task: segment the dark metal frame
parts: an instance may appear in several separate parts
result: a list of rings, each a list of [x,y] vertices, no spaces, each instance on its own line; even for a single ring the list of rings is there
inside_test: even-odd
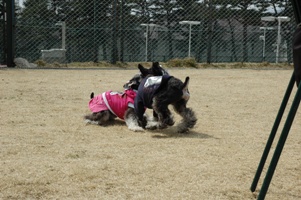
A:
[[[7,22],[7,29],[6,27],[7,35],[7,66],[10,67],[14,67],[14,62],[13,62],[15,54],[15,1],[13,0],[5,0],[7,1],[6,4]]]
[[[9,67],[14,67],[15,65],[13,61],[15,56],[15,1],[13,0],[3,0],[2,3],[1,8],[1,14],[6,17],[3,17],[3,36],[2,34],[3,39],[2,56],[1,62],[4,62],[1,64],[5,64]]]
[[[296,93],[289,112],[281,134],[279,139],[271,161],[266,175],[262,186],[257,199],[260,200],[264,200],[267,192],[279,159],[287,138],[289,132],[300,103],[301,95],[301,83],[299,83],[297,92]],[[285,109],[292,91],[294,85],[295,83],[296,77],[301,75],[295,73],[296,69],[300,69],[301,67],[294,63],[295,70],[292,75],[290,80],[279,110],[269,137],[265,148],[263,153],[259,164],[254,178],[250,189],[253,193],[255,190],[257,185],[265,163],[269,153],[272,144],[278,128]],[[298,0],[291,0],[294,11],[295,17],[297,24],[300,24],[301,20],[301,2]],[[300,55],[297,56],[300,57],[295,59],[301,59]]]

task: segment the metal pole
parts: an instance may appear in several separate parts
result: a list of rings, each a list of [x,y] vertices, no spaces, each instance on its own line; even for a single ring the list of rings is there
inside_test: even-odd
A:
[[[14,67],[15,65],[13,59],[14,61],[15,53],[15,1],[13,0],[7,0],[6,6],[7,16],[6,15],[7,22],[6,27],[7,27],[6,31],[7,29],[7,44],[6,42],[7,48],[7,63],[6,63],[8,67]]]
[[[190,57],[191,41],[191,26],[193,25],[189,24],[190,25],[189,34],[189,48],[188,57]]]
[[[62,21],[62,49],[67,49],[65,48],[66,46],[66,41],[65,43],[66,39],[66,25],[65,21]]]
[[[265,61],[265,49],[266,41],[265,43],[266,39],[266,28],[264,28],[264,32],[263,45],[263,61]]]
[[[93,59],[96,64],[98,61],[98,50],[97,46],[98,46],[95,40],[96,40],[96,29],[95,31],[96,27],[96,5],[95,0],[93,0],[93,47],[94,45],[93,54],[94,54]]]
[[[146,25],[146,43],[145,56],[145,62],[147,62],[148,58],[148,25]]]
[[[124,8],[124,0],[121,0],[121,26],[120,31],[121,29],[120,42],[120,60],[123,64],[124,60],[124,34],[125,30],[124,25],[124,13],[125,15]]]
[[[111,62],[112,64],[116,64],[117,60],[117,0],[114,0],[113,11],[113,20],[114,20],[112,32],[112,55]]]
[[[281,34],[280,36],[281,32],[280,34],[281,28],[281,20],[278,16],[277,20],[278,18],[278,29],[277,42],[276,57],[276,63],[280,62],[279,61],[279,52],[281,40]]]
[[[276,118],[269,137],[267,142],[259,164],[255,175],[250,189],[253,193],[255,190],[257,185],[261,174],[265,163],[267,158],[274,139],[285,110],[287,104],[293,88],[295,81],[294,74],[293,72],[290,80],[285,94],[280,107]]]
[[[286,121],[285,123],[277,145],[273,156],[269,167],[260,192],[258,196],[258,200],[263,200],[265,197],[275,170],[282,151],[289,132],[300,102],[301,96],[301,83],[300,83],[296,94],[294,99]]]

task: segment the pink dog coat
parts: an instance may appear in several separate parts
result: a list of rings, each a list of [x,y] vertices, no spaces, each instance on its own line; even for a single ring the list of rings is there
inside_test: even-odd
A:
[[[124,119],[124,116],[125,112],[129,106],[133,108],[134,101],[136,94],[136,92],[132,90],[126,90],[122,93],[120,92],[116,92],[108,91],[96,96],[89,101],[89,106],[90,110],[94,113],[99,112],[106,110],[109,110],[115,115],[121,119]]]

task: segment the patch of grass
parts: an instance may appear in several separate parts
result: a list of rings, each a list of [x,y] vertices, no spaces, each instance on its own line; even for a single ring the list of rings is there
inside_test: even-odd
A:
[[[125,68],[129,65],[127,63],[123,62],[117,62],[115,66],[122,68]]]
[[[266,69],[292,69],[293,67],[291,64],[287,63],[280,63],[278,64],[266,62],[258,63],[239,62],[235,62],[231,63],[216,63],[212,64],[204,63],[199,63],[199,68],[208,68],[227,69]]]
[[[194,58],[185,58],[183,59],[177,58],[170,60],[166,62],[159,62],[163,67],[192,68],[205,68],[228,69],[240,69],[244,68],[255,69],[292,69],[293,65],[289,63],[280,63],[278,64],[266,62],[255,63],[241,62],[217,63],[197,63]],[[41,68],[137,68],[138,64],[140,64],[147,68],[151,67],[152,62],[117,62],[116,64],[112,64],[108,61],[94,62],[82,62],[62,63],[56,62],[52,63],[48,63],[41,59],[34,62]]]
[[[198,65],[195,59],[193,58],[186,58],[182,59],[174,58],[176,59],[172,59],[166,62],[166,66],[169,67],[187,67],[198,68]]]
[[[262,62],[261,65],[264,66],[269,66],[271,64],[269,62],[265,61],[266,62]]]
[[[41,59],[38,60],[33,63],[37,64],[38,67],[45,67],[47,64],[47,62]]]
[[[110,63],[106,61],[101,61],[103,62],[74,62],[66,64],[68,65],[68,67],[82,68],[86,68],[101,67],[110,67],[114,66]]]

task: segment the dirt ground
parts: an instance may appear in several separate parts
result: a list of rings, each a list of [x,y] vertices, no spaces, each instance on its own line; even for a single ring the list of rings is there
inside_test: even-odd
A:
[[[0,69],[0,124],[1,128],[0,139],[0,199],[161,199],[227,200],[232,199],[243,200],[256,198],[263,181],[271,156],[268,159],[256,191],[252,194],[250,187],[256,170],[293,70],[208,69],[170,69],[169,73],[183,80],[187,76],[191,77],[190,87],[191,97],[187,105],[196,111],[198,119],[196,127],[188,134],[177,134],[174,126],[160,131],[131,132],[122,121],[117,120],[115,125],[104,127],[93,125],[85,125],[82,116],[89,112],[88,106],[89,96],[92,91],[99,93],[109,90],[122,91],[123,83],[137,73],[137,69],[97,70],[74,70],[60,69],[56,70],[38,69]],[[267,194],[266,199],[277,200],[301,199],[301,117],[299,109],[289,135]],[[283,119],[276,137],[277,141],[283,126]],[[180,119],[175,113],[175,118],[178,123]]]

